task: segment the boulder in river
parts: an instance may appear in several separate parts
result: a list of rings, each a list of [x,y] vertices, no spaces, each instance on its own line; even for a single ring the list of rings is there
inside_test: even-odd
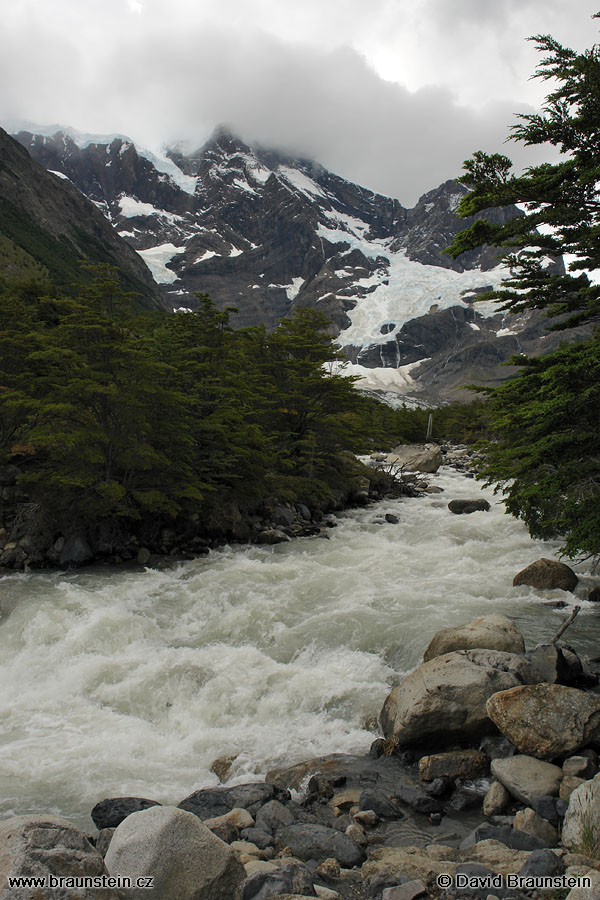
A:
[[[386,463],[395,466],[405,468],[410,471],[415,471],[425,473],[435,473],[443,462],[442,455],[439,446],[432,444],[419,445],[415,444],[413,445],[399,445],[393,449],[391,453],[386,457]]]
[[[424,655],[424,662],[453,651],[471,649],[488,649],[516,653],[523,653],[525,649],[524,639],[516,625],[506,616],[499,614],[491,614],[462,625],[447,628],[437,632],[429,643]]]
[[[104,799],[95,805],[91,812],[91,817],[99,831],[105,828],[115,828],[129,815],[135,812],[155,806],[160,805],[157,801],[134,797],[118,797]]]
[[[47,878],[51,875],[77,877],[106,875],[102,854],[92,845],[86,836],[65,819],[52,816],[27,815],[9,818],[0,822],[0,894],[4,900],[33,900],[38,897],[65,897],[74,892],[67,887],[63,890],[56,887],[47,892],[38,888],[26,889],[9,888],[7,882],[9,877],[25,876]],[[116,889],[98,888],[92,892],[97,900],[118,900]]]
[[[131,900],[144,900],[152,893],[164,900],[222,900],[226,897],[233,897],[239,885],[244,881],[246,874],[236,852],[218,838],[192,814],[177,808],[160,806],[134,813],[127,817],[115,831],[105,858],[106,866],[111,875],[127,875],[133,880],[150,874],[154,878],[153,893],[138,887],[127,892]]]
[[[546,558],[540,558],[519,572],[513,579],[513,586],[526,585],[543,590],[561,589],[565,591],[573,591],[578,583],[578,578],[574,571],[564,563]]]
[[[394,740],[400,745],[421,745],[443,748],[452,740],[466,741],[480,737],[494,728],[487,714],[486,702],[492,694],[518,685],[534,683],[540,679],[538,673],[524,657],[506,652],[481,649],[449,652],[419,666],[402,681],[388,696],[381,711],[380,720],[385,737]]]
[[[489,717],[503,734],[524,754],[542,759],[549,759],[557,756],[570,755],[600,736],[600,697],[563,685],[544,683],[516,687],[491,695],[486,706]]]
[[[489,511],[491,507],[488,501],[483,498],[477,498],[473,499],[454,499],[448,503],[448,509],[453,513],[457,515],[470,514],[479,511]]]
[[[492,774],[501,782],[511,795],[529,807],[535,808],[535,800],[546,795],[557,796],[563,775],[561,768],[550,763],[526,755],[516,755],[509,758],[492,760],[491,765]]]

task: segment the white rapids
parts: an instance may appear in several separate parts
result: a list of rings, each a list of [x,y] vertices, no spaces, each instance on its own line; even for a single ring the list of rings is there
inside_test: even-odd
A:
[[[8,576],[0,580],[0,817],[41,811],[65,815],[81,826],[90,828],[89,809],[104,796],[138,795],[176,804],[195,789],[218,783],[209,766],[216,757],[238,754],[232,770],[235,780],[259,779],[270,767],[333,752],[365,751],[374,737],[364,722],[377,714],[390,687],[419,662],[430,637],[439,629],[499,610],[515,619],[530,645],[553,635],[567,614],[543,603],[554,596],[573,604],[574,596],[557,590],[546,596],[526,587],[512,588],[513,574],[537,557],[556,555],[556,545],[531,541],[523,524],[506,515],[489,488],[483,492],[493,504],[492,512],[455,517],[446,509],[449,499],[479,495],[480,485],[447,469],[429,479],[446,491],[421,498],[389,501],[344,514],[327,539],[309,538],[274,547],[227,547],[167,572],[93,568],[81,571]],[[592,652],[600,618],[592,604],[587,603],[569,632],[569,640],[579,651]],[[387,511],[399,517],[398,525],[381,522]]]

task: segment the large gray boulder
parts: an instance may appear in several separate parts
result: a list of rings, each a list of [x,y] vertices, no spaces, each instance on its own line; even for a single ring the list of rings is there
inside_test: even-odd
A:
[[[563,775],[561,768],[550,763],[532,757],[521,755],[517,755],[509,758],[491,760],[491,772],[513,797],[522,802],[528,807],[535,807],[536,800],[547,795],[557,796]]]
[[[47,879],[51,876],[67,878],[100,876],[106,872],[101,854],[94,848],[85,835],[66,820],[58,817],[29,815],[10,818],[0,822],[0,897],[4,900],[37,900],[43,896],[55,900],[81,900],[90,896],[90,892],[74,890],[72,886],[55,887],[43,891],[39,888],[8,888],[8,877],[28,876]],[[118,900],[118,893],[112,889],[97,888],[93,890],[93,896],[99,900]]]
[[[424,654],[424,662],[453,651],[471,649],[489,649],[513,653],[523,653],[525,649],[524,639],[519,630],[513,622],[505,616],[500,614],[490,614],[465,624],[444,629],[436,633],[430,642]]]
[[[434,444],[429,444],[419,445],[416,444],[412,445],[399,445],[393,449],[391,453],[386,456],[386,463],[399,467],[405,468],[410,471],[416,471],[426,473],[433,473],[437,471],[443,461],[439,446]]]
[[[411,673],[388,695],[380,715],[381,725],[386,738],[395,740],[399,745],[419,744],[446,747],[451,740],[465,741],[475,739],[492,730],[493,726],[486,712],[486,702],[492,694],[523,684],[530,684],[539,681],[539,673],[524,657],[506,652],[482,649],[449,652],[419,666]]]
[[[600,736],[600,697],[569,687],[557,684],[542,683],[517,687],[494,694],[487,702],[487,711],[490,718],[502,733],[524,754],[542,759],[571,754]]]
[[[152,894],[147,889],[135,888],[128,893],[129,900],[147,900],[153,894],[161,900],[234,900],[237,889],[247,875],[235,851],[213,834],[194,814],[175,807],[158,806],[130,814],[115,831],[105,858],[105,864],[110,873],[130,876],[134,882],[138,877],[152,875],[154,879]]]
[[[572,792],[570,798],[562,829],[562,843],[568,848],[589,855],[596,855],[600,846],[600,773],[590,781],[586,781]]]
[[[558,561],[545,558],[540,558],[519,572],[513,579],[513,586],[526,585],[542,590],[559,589],[572,592],[578,583],[578,578],[574,571],[567,565]]]

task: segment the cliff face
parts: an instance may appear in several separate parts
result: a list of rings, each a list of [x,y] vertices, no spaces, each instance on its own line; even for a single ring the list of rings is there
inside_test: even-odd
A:
[[[156,309],[165,308],[164,302],[148,269],[136,253],[114,230],[101,212],[68,181],[49,172],[32,158],[22,146],[0,128],[0,234],[3,250],[1,266],[6,270],[18,272],[21,265],[27,269],[31,265],[48,274],[62,287],[68,288],[81,278],[81,264],[106,262],[119,268],[126,288],[139,294],[138,305]]]

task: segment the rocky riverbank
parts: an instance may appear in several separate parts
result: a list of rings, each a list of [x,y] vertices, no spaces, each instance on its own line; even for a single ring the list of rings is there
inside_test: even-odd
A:
[[[379,715],[381,733],[366,756],[332,755],[268,772],[264,783],[227,785],[230,758],[215,761],[214,769],[225,783],[193,792],[174,806],[162,806],[151,798],[106,798],[91,811],[97,832],[85,835],[66,820],[43,816],[11,817],[0,824],[0,897],[4,900],[65,900],[71,898],[112,900],[155,896],[161,900],[260,900],[318,896],[332,900],[410,900],[414,898],[497,897],[591,900],[600,895],[600,699],[597,676],[566,642],[552,641],[527,650],[521,633],[509,618],[496,614],[436,634],[425,650],[425,661],[391,690]],[[72,879],[50,889],[9,888],[7,878],[21,875]],[[154,890],[125,888],[107,880],[87,889],[81,879],[120,875],[135,879],[154,878]]]
[[[206,506],[202,516],[194,514],[174,520],[151,519],[129,523],[112,519],[85,524],[79,521],[56,521],[51,514],[31,502],[19,482],[20,470],[16,465],[0,466],[0,573],[79,566],[97,562],[114,565],[126,562],[154,568],[165,568],[177,561],[195,558],[227,543],[252,543],[272,545],[289,541],[296,537],[327,536],[328,529],[335,526],[335,514],[346,509],[393,497],[418,495],[429,489],[422,473],[434,473],[443,462],[467,474],[474,453],[462,446],[440,448],[436,445],[408,446],[395,448],[392,454],[374,454],[368,465],[348,453],[340,454],[340,486],[334,496],[320,505],[298,502],[290,503],[275,497],[265,500],[255,509],[243,509],[233,501]],[[396,464],[401,457],[405,462]]]

